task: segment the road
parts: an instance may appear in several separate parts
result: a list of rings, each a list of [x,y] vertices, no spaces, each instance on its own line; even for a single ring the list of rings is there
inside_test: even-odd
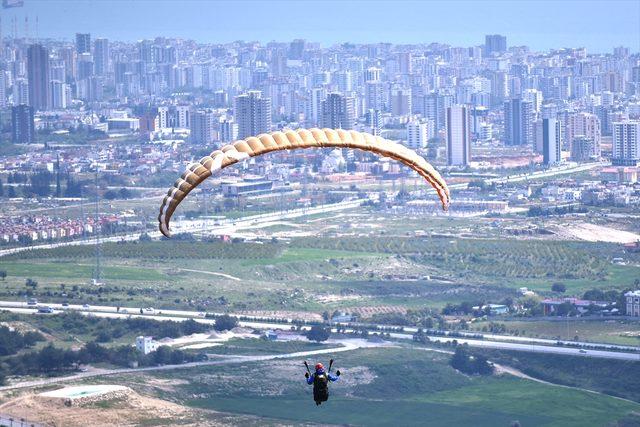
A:
[[[640,361],[640,348],[631,346],[619,346],[603,343],[594,343],[562,341],[562,346],[557,345],[558,341],[532,338],[518,337],[490,334],[471,334],[457,333],[465,336],[451,336],[429,335],[430,340],[436,342],[449,343],[455,340],[461,344],[467,344],[473,347],[565,355],[580,357],[590,357],[621,360]],[[105,306],[96,306],[84,307],[80,305],[71,305],[64,307],[60,304],[46,304],[55,310],[74,310],[86,315],[109,318],[143,317],[161,321],[185,321],[191,319],[204,324],[214,324],[216,320],[209,318],[204,318],[204,313],[195,311],[179,310],[157,310],[141,313],[139,307],[121,307],[119,312],[117,307]],[[292,326],[291,319],[278,319],[256,316],[242,316],[244,320],[239,321],[239,326],[257,329],[288,329]],[[386,325],[366,324],[366,326],[382,330],[395,328],[398,332],[389,332],[392,338],[400,340],[413,340],[413,333],[418,329],[407,327],[400,331],[400,327]],[[6,301],[0,301],[0,307],[11,312],[27,314],[36,312],[36,307],[28,307],[26,302]],[[365,324],[357,324],[347,327],[346,332],[352,332]],[[302,326],[302,330],[308,330],[311,326]]]
[[[97,377],[154,371],[163,371],[208,366],[232,364],[283,359],[296,358],[303,359],[309,356],[324,354],[333,354],[341,352],[352,351],[364,346],[357,343],[361,340],[341,340],[342,346],[315,350],[282,354],[261,355],[249,356],[228,356],[221,360],[194,362],[177,365],[167,365],[137,368],[109,369],[84,372],[68,376],[56,378],[50,378],[39,380],[27,381],[7,386],[0,387],[0,392],[5,391],[55,384]]]

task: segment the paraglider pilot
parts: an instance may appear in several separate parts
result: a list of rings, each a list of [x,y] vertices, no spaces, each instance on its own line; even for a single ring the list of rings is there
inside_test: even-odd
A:
[[[315,366],[315,372],[311,375],[307,367],[308,372],[305,373],[305,377],[308,385],[313,385],[313,394],[316,405],[319,405],[323,402],[327,401],[329,396],[328,383],[331,382],[337,381],[340,375],[341,375],[340,370],[336,371],[336,375],[329,374],[331,372],[326,372],[322,363],[317,363]]]

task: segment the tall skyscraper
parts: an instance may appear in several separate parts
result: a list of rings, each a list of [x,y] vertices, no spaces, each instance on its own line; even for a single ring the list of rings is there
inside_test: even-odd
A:
[[[636,120],[626,120],[613,123],[613,149],[612,162],[614,165],[627,166],[635,166],[640,164],[640,121]]]
[[[471,139],[470,126],[470,118],[468,108],[462,105],[455,105],[447,108],[446,130],[447,138],[447,162],[449,166],[467,166],[470,160],[470,143]]]
[[[542,121],[542,132],[543,154],[543,164],[547,166],[557,164],[561,162],[561,152],[560,148],[561,144],[561,125],[559,120],[550,118],[544,118]]]
[[[12,143],[35,143],[34,113],[34,109],[31,107],[23,104],[12,107]]]
[[[214,136],[215,114],[209,110],[198,110],[191,113],[191,131],[190,136],[192,142],[200,144],[207,144],[213,142]]]
[[[94,57],[95,73],[100,76],[104,75],[108,72],[109,68],[109,41],[104,38],[96,38],[94,44]]]
[[[261,91],[250,91],[242,95],[235,97],[235,104],[234,111],[235,119],[238,124],[238,138],[242,139],[251,136],[253,136],[270,131],[272,123],[271,104],[271,99],[262,96]]]
[[[349,130],[354,129],[356,120],[355,105],[355,99],[338,93],[330,93],[322,103],[321,125],[322,127],[335,129],[339,128]]]
[[[27,70],[29,85],[29,105],[36,110],[46,110],[50,104],[49,77],[49,54],[47,49],[43,46],[39,44],[33,44],[28,47],[27,54]]]
[[[484,52],[485,56],[489,56],[494,53],[499,53],[506,52],[507,48],[507,43],[506,36],[496,34],[494,35],[486,35],[485,38]]]
[[[534,120],[533,106],[532,102],[524,101],[518,98],[515,98],[504,103],[505,138],[505,145],[526,145],[528,144],[533,146],[534,142],[533,124]]]
[[[76,51],[78,54],[89,53],[91,52],[91,38],[89,33],[76,33],[76,43],[75,41]]]

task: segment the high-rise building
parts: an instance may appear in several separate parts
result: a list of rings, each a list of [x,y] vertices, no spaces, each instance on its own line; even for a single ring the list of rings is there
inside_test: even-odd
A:
[[[31,107],[23,104],[12,107],[12,143],[35,143],[34,113],[34,109]]]
[[[235,119],[238,124],[238,138],[242,139],[270,131],[272,124],[271,102],[270,98],[263,97],[261,91],[250,91],[235,98],[235,104],[234,111]]]
[[[634,120],[626,120],[613,123],[613,150],[612,161],[614,165],[627,166],[635,166],[640,164],[640,121]]]
[[[394,88],[391,92],[391,111],[393,115],[398,116],[403,116],[411,114],[412,109],[412,105],[411,89],[405,88]]]
[[[433,122],[414,120],[407,122],[407,147],[414,149],[426,149],[429,138],[429,123]]]
[[[375,136],[380,136],[382,127],[383,125],[381,112],[378,110],[369,109],[371,110],[367,110],[366,115],[367,124],[369,128],[371,134]]]
[[[29,105],[29,85],[26,79],[20,78],[22,79],[16,79],[14,83],[12,92],[13,98],[13,105],[19,105],[23,104],[25,105]]]
[[[238,124],[232,119],[224,117],[220,119],[219,125],[220,131],[220,141],[225,142],[230,142],[234,141],[238,139]]]
[[[507,48],[507,43],[506,36],[496,34],[494,35],[485,35],[484,55],[489,56],[495,53],[501,53],[506,52]]]
[[[67,108],[67,86],[64,82],[57,80],[53,80],[50,82],[51,88],[51,98],[52,102],[51,107],[54,109],[63,109]]]
[[[27,54],[27,68],[29,84],[29,105],[36,110],[46,110],[50,104],[49,77],[49,52],[45,47],[39,44],[33,44],[28,47]]]
[[[447,93],[434,92],[427,95],[424,100],[425,104],[424,109],[426,117],[434,122],[435,130],[438,131],[445,129],[446,125],[446,113],[448,108],[454,105],[454,96]]]
[[[546,118],[542,120],[542,131],[543,153],[543,164],[547,166],[557,164],[561,162],[561,122],[556,119]]]
[[[397,54],[398,67],[400,74],[412,74],[412,56],[411,52],[401,52]]]
[[[89,53],[78,54],[77,67],[77,79],[80,80],[85,79],[93,75],[94,75],[94,64],[92,55]]]
[[[190,128],[191,130],[190,137],[192,142],[200,144],[207,144],[213,142],[214,138],[214,134],[215,116],[213,112],[209,110],[198,110],[191,113],[191,124]]]
[[[288,58],[294,60],[299,60],[303,59],[303,53],[307,42],[303,39],[294,39],[290,44],[288,54]]]
[[[525,89],[523,93],[523,100],[532,102],[534,111],[538,114],[541,110],[543,99],[542,92],[536,89]]]
[[[338,90],[342,93],[352,92],[353,88],[352,71],[346,70],[335,73],[334,78],[335,84],[338,86]]]
[[[96,38],[94,44],[94,57],[95,73],[100,76],[107,74],[109,67],[109,41],[104,38]]]
[[[583,162],[587,161],[592,160],[597,157],[593,154],[596,150],[594,141],[590,138],[582,136],[577,136],[572,140],[570,148],[571,150],[571,160],[577,162]]]
[[[91,52],[91,37],[89,33],[76,33],[76,42],[75,40],[76,51],[78,54],[89,53]]]
[[[6,107],[7,103],[6,91],[7,87],[6,80],[6,75],[5,71],[1,70],[0,71],[0,109],[2,109]]]
[[[306,111],[307,124],[311,127],[318,126],[320,122],[322,102],[326,96],[326,90],[323,88],[314,88],[310,90]]]
[[[158,120],[158,126],[156,126],[160,129],[164,129],[169,127],[169,108],[165,106],[162,106],[157,108]]]
[[[504,103],[505,141],[505,145],[533,145],[534,141],[533,125],[534,119],[533,106],[532,102],[524,101],[518,98],[514,98]]]
[[[381,77],[381,69],[376,67],[371,67],[364,71],[364,81],[367,82],[371,81],[372,82],[379,82]]]
[[[65,78],[66,82],[70,82],[76,78],[77,72],[77,53],[72,47],[66,47],[59,50],[59,55],[64,62],[65,66]]]
[[[447,109],[446,129],[447,139],[447,164],[450,166],[468,166],[470,159],[470,143],[471,139],[470,126],[470,118],[468,108],[462,105],[453,105]]]
[[[383,111],[385,106],[383,89],[384,87],[382,82],[373,80],[365,82],[365,101],[367,109],[379,110]]]
[[[354,129],[356,120],[355,107],[355,99],[338,93],[330,93],[322,103],[321,126],[325,128],[337,129],[339,128],[349,130]]]
[[[190,119],[191,112],[189,106],[181,105],[176,107],[177,123],[177,128],[190,128],[190,124],[191,120]]]
[[[581,112],[576,114],[572,114],[567,117],[566,134],[567,140],[572,148],[574,141],[578,138],[582,140],[587,139],[591,140],[592,144],[588,145],[593,148],[593,152],[589,154],[589,157],[598,158],[601,154],[601,129],[599,117],[594,114],[585,112]]]

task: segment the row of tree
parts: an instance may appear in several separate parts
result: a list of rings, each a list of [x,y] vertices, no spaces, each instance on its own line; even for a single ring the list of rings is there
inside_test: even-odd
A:
[[[199,356],[166,346],[161,346],[156,351],[146,355],[138,351],[135,347],[127,345],[112,347],[105,347],[93,342],[88,344],[78,351],[58,348],[50,344],[37,351],[31,351],[20,355],[6,358],[0,365],[0,381],[2,381],[8,372],[12,375],[54,375],[79,369],[79,365],[101,363],[106,363],[122,367],[138,366],[142,367],[171,364],[180,364],[199,360]]]

